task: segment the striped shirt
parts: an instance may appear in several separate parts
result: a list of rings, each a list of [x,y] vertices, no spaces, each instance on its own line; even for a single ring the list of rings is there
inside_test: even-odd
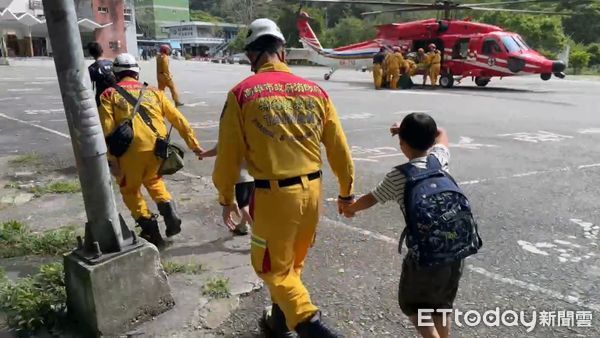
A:
[[[392,200],[397,202],[404,213],[404,190],[406,179],[405,175],[400,171],[395,168],[390,172],[389,172],[372,193],[378,203],[382,204]],[[448,171],[448,166],[450,158],[450,153],[448,148],[441,144],[436,144],[430,149],[429,153],[435,156],[441,164],[443,170]],[[426,169],[427,157],[420,157],[411,160],[410,163],[419,168]]]

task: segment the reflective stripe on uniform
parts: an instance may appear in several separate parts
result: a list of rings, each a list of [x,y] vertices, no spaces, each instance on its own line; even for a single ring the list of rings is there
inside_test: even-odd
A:
[[[259,237],[253,234],[251,237],[251,244],[252,244],[261,248],[266,249],[266,240]]]

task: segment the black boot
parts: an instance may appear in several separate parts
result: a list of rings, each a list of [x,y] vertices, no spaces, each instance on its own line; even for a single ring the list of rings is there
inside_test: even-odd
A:
[[[261,325],[263,328],[263,332],[266,338],[291,338],[295,337],[294,333],[287,328],[285,316],[283,312],[277,304],[273,304],[272,307],[265,309],[263,313],[262,321]]]
[[[303,322],[298,324],[295,329],[298,334],[300,338],[343,338],[343,336],[335,332],[328,328],[322,323],[320,311],[317,311],[312,317],[307,320]]]
[[[140,218],[136,220],[137,224],[141,227],[142,230],[139,236],[158,247],[164,247],[165,243],[160,233],[157,220],[156,215],[153,215],[149,218]]]
[[[181,225],[182,221],[179,217],[176,212],[175,203],[168,201],[166,202],[157,203],[157,205],[159,212],[163,217],[166,225],[166,236],[169,237],[173,236],[181,232]]]

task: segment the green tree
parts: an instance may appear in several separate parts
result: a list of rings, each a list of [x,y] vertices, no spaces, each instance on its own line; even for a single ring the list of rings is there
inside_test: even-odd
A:
[[[244,51],[245,44],[245,40],[248,32],[246,28],[243,28],[238,31],[238,33],[234,39],[230,42],[228,47],[230,51],[236,53]]]
[[[320,42],[325,46],[334,48],[351,44],[366,40],[372,39],[375,35],[376,31],[374,27],[371,26],[363,20],[353,17],[347,17],[342,19],[332,28],[325,31]]]
[[[592,66],[600,65],[600,43],[595,43],[587,46],[586,51],[590,54],[590,58],[589,65]]]
[[[556,17],[543,17],[531,15],[516,15],[504,12],[491,12],[480,16],[479,20],[483,22],[499,26],[506,30],[518,33],[523,36],[526,41],[534,48],[543,50],[547,53],[561,50],[567,39],[564,33],[560,19]]]
[[[587,44],[596,42],[600,42],[600,5],[598,2],[592,3],[586,3],[563,0],[558,9],[566,9],[576,13],[572,16],[564,17],[562,21],[566,34],[572,38],[575,42]]]
[[[570,65],[573,69],[575,74],[579,74],[583,68],[587,67],[590,61],[590,55],[587,51],[583,50],[575,50],[571,52],[570,57]]]

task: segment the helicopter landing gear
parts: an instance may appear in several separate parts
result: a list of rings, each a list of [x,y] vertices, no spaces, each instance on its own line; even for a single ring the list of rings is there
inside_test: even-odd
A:
[[[488,83],[489,85],[490,79],[491,78],[477,77],[476,76],[475,81],[476,85],[479,87],[483,87],[487,86]]]
[[[540,74],[540,76],[543,81],[547,81],[551,79],[552,75],[551,73],[544,73]]]
[[[454,84],[454,78],[451,74],[445,73],[441,75],[439,82],[440,86],[444,87],[445,88],[452,88]]]
[[[331,68],[329,72],[324,75],[324,80],[328,81],[331,77],[333,74],[337,69]]]

